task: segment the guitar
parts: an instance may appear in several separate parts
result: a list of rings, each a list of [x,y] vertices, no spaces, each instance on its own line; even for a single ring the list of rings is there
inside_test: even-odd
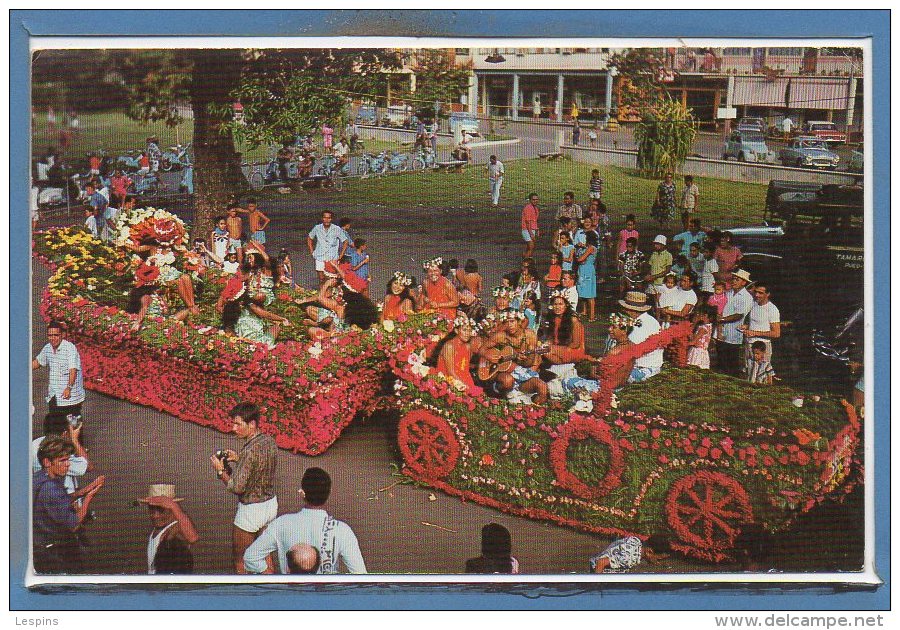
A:
[[[507,345],[491,348],[480,356],[477,371],[478,378],[482,381],[489,381],[496,378],[500,374],[513,372],[518,361],[534,355],[543,355],[549,352],[550,348],[545,343],[532,350],[518,352],[514,347]]]

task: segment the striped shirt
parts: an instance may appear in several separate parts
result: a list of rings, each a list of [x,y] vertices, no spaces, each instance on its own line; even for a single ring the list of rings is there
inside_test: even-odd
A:
[[[46,399],[49,403],[51,398],[56,397],[57,406],[70,406],[84,402],[85,395],[81,362],[79,353],[75,345],[67,340],[62,340],[58,348],[54,350],[50,343],[46,344],[36,358],[37,362],[42,366],[49,366],[49,374],[48,393]],[[77,369],[75,381],[71,388],[70,395],[67,399],[62,396],[64,390],[69,387],[69,374],[71,369]]]

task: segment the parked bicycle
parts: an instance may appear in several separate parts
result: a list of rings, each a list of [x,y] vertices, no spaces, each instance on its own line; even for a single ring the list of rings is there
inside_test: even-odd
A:
[[[413,160],[412,165],[413,170],[424,170],[427,168],[435,168],[437,161],[435,152],[430,147],[422,148],[420,147],[416,156]]]

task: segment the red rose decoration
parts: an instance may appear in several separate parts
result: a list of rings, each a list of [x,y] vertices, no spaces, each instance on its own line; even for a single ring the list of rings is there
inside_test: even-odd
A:
[[[154,283],[159,278],[160,272],[159,268],[154,265],[147,264],[146,262],[142,262],[135,271],[136,286],[141,286]]]

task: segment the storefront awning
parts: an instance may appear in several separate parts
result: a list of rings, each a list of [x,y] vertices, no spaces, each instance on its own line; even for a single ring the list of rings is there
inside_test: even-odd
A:
[[[849,79],[825,77],[778,77],[771,82],[761,76],[755,77],[735,77],[732,106],[749,106],[800,109],[840,110],[848,108]]]

